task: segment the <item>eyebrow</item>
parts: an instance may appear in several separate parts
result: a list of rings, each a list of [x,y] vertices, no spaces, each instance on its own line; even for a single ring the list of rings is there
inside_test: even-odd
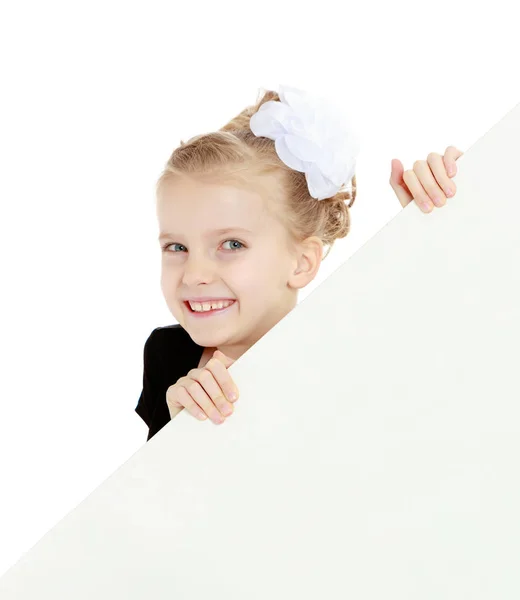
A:
[[[247,229],[240,227],[227,227],[206,232],[205,237],[209,237],[217,235],[223,235],[232,232],[237,232],[239,231],[252,234],[253,232]],[[166,232],[160,232],[158,239],[159,241],[163,239],[169,238],[174,239],[179,236],[175,234]]]

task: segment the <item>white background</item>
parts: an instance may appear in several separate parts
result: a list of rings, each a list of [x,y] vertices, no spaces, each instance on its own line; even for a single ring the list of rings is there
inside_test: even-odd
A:
[[[315,281],[300,294],[300,301],[402,209],[388,182],[392,158],[399,158],[407,170],[431,151],[443,154],[448,144],[466,150],[520,100],[520,83],[517,76],[520,42],[511,3],[494,2],[492,7],[459,2],[336,3],[238,3],[107,2],[6,3],[0,12],[1,95],[0,128],[1,358],[0,474],[0,575],[146,442],[147,427],[134,410],[142,387],[142,345],[153,328],[175,322],[162,297],[160,287],[160,256],[153,190],[164,163],[181,139],[218,128],[255,100],[259,87],[276,89],[280,82],[329,95],[355,115],[364,142],[357,169],[358,197],[352,209],[352,232],[336,244]]]

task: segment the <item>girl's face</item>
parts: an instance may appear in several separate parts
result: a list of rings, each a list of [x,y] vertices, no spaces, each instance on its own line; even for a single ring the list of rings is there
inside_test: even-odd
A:
[[[257,192],[227,185],[203,183],[185,177],[163,182],[158,198],[157,206],[162,252],[161,288],[171,313],[196,343],[204,347],[217,348],[235,358],[249,348],[297,304],[297,290],[291,276],[298,267],[298,260],[292,252],[287,232],[280,221],[269,211],[265,201]],[[208,303],[218,302],[231,303],[229,307],[205,312],[193,312],[188,300]],[[192,308],[201,309],[199,303]]]

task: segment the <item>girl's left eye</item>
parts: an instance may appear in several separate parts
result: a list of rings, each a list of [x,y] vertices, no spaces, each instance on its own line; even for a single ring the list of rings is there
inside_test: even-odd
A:
[[[243,247],[243,244],[237,240],[228,240],[223,244],[229,243],[234,244],[238,244],[241,246],[239,247],[230,248],[231,251],[235,251],[241,249],[240,247]]]

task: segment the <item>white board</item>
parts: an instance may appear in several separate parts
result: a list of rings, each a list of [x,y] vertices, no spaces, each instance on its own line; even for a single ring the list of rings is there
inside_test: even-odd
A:
[[[167,425],[37,543],[0,580],[0,596],[3,600],[164,599],[200,600],[307,599],[405,600],[518,599],[520,595],[520,476],[520,387],[518,376],[520,325],[520,196],[517,183],[520,131],[520,104],[458,159],[457,194],[444,208],[425,215],[412,203],[390,222],[230,368],[241,394],[233,415],[221,426],[200,422],[184,412]]]

